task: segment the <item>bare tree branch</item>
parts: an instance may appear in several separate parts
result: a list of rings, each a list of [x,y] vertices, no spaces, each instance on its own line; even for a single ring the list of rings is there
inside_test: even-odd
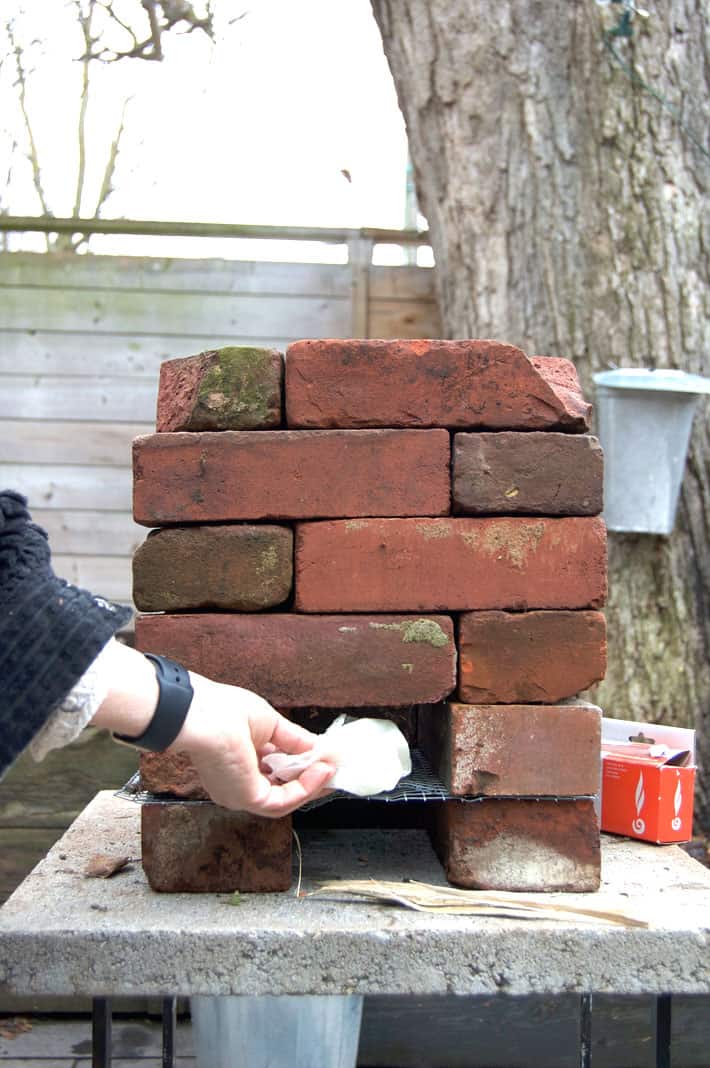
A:
[[[32,168],[33,184],[44,215],[51,215],[42,182],[39,156],[30,120],[26,94],[27,84],[27,76],[23,60],[22,50],[15,36],[13,21],[9,18],[6,22],[6,30],[15,61],[17,74],[16,84],[18,89],[19,104],[28,140],[28,151],[27,156]],[[50,247],[49,234],[45,238],[48,251]]]
[[[122,137],[125,129],[125,117],[129,99],[124,102],[116,134],[111,144],[107,161],[93,217],[98,219],[102,207],[113,191],[113,180]]]
[[[96,42],[92,42],[81,59],[96,59],[106,62],[113,62],[127,58],[135,58],[151,61],[161,61],[164,55],[163,48],[163,35],[184,23],[188,34],[198,29],[213,40],[214,30],[212,0],[208,0],[205,9],[205,15],[201,17],[195,12],[193,5],[185,0],[140,0],[140,4],[144,11],[148,22],[148,35],[140,39],[134,29],[120,18],[114,11],[111,0],[101,4],[108,17],[128,35],[131,41],[130,47],[120,50],[114,49],[104,46],[94,49]]]
[[[86,116],[89,99],[90,73],[89,60],[84,59],[83,63],[81,92],[77,134],[78,138],[78,169],[73,214],[78,218],[81,214],[81,203],[84,189],[86,164]],[[91,27],[94,9],[94,0],[89,0],[88,12],[84,13],[80,0],[75,0],[78,19],[84,39],[86,52],[90,49],[92,40]]]

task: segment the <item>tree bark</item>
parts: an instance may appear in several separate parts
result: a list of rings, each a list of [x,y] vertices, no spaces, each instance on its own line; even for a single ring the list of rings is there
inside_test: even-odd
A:
[[[592,372],[614,366],[674,367],[707,375],[710,344],[710,220],[706,200],[710,176],[707,138],[710,92],[710,29],[701,0],[655,0],[648,20],[633,16],[631,37],[604,37],[624,13],[621,5],[598,6],[591,0],[506,0],[494,5],[482,0],[372,0],[408,130],[419,201],[430,227],[443,323],[449,336],[495,337],[518,344],[528,353],[567,356],[575,362],[587,395],[592,395]],[[710,404],[701,402],[696,417],[676,527],[672,537],[610,534],[609,669],[594,696],[608,715],[696,726],[704,777],[698,777],[697,823],[710,827]]]

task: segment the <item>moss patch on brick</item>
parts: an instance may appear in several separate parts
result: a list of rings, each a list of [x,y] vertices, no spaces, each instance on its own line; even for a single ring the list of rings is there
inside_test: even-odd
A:
[[[273,373],[273,350],[248,347],[226,347],[209,354],[213,363],[200,382],[197,397],[197,408],[210,412],[220,427],[237,429],[274,424],[274,410],[279,408],[279,384]]]
[[[444,647],[449,643],[449,639],[440,625],[436,621],[427,619],[420,619],[410,621],[394,623],[386,623],[370,622],[369,625],[372,629],[392,631],[399,631],[402,636],[402,643],[425,642],[436,648]]]

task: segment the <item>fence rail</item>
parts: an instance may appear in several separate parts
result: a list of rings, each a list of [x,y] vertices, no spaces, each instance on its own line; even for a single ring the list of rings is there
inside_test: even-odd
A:
[[[388,244],[424,246],[429,244],[429,232],[410,230],[363,228],[356,229],[344,228],[287,227],[278,226],[204,222],[71,218],[0,215],[0,232],[25,232],[146,236],[213,237],[305,241],[350,245],[359,240],[373,244]]]

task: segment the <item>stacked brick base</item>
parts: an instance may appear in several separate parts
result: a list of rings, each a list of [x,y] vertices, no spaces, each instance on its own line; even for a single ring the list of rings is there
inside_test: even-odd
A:
[[[286,360],[267,350],[227,349],[162,365],[157,432],[134,445],[134,510],[137,521],[156,527],[134,557],[134,598],[142,611],[135,634],[139,648],[169,655],[211,678],[253,689],[291,717],[322,730],[332,709],[395,716],[441,777],[455,799],[427,805],[433,842],[451,882],[465,886],[517,890],[594,890],[599,883],[599,832],[593,803],[600,777],[600,710],[572,698],[604,675],[605,663],[606,540],[601,511],[602,459],[572,365],[494,342],[305,341],[290,346]],[[153,888],[163,890],[282,890],[291,882],[290,820],[267,821],[202,805],[168,802],[143,806],[143,861]],[[143,756],[144,787],[179,799],[205,796],[186,757]]]

